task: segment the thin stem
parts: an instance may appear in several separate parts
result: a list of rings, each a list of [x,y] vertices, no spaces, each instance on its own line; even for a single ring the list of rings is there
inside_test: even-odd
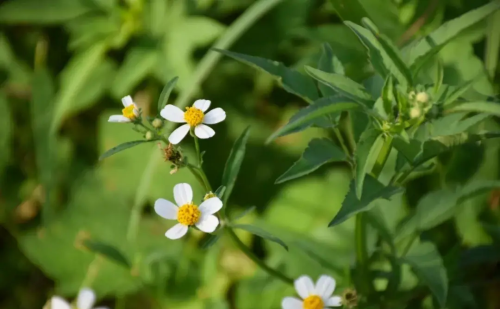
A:
[[[347,147],[340,131],[338,128],[334,128],[333,130],[345,154],[348,159],[351,157],[350,153]]]
[[[408,253],[414,242],[418,237],[418,234],[416,233],[412,235],[412,237],[407,244],[403,250],[402,255],[402,257],[406,256],[407,252]]]
[[[226,229],[231,237],[234,241],[238,247],[245,255],[256,263],[260,267],[270,275],[279,279],[285,283],[293,285],[294,281],[280,272],[270,267],[257,257],[238,237],[232,229],[231,227],[227,227]]]
[[[192,134],[194,139],[196,152],[197,153],[198,167],[201,168],[202,168],[202,162],[200,150],[199,143],[198,139],[195,134]]]

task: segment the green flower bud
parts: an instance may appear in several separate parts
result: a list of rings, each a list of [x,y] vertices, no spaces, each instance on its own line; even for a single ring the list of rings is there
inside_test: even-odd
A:
[[[423,103],[427,103],[429,100],[429,95],[425,92],[419,92],[416,96],[417,103],[418,102]]]
[[[145,136],[146,140],[150,140],[153,139],[154,135],[151,131],[147,131]]]
[[[161,119],[157,118],[153,120],[152,124],[154,128],[158,129],[162,127],[163,125],[163,121]]]

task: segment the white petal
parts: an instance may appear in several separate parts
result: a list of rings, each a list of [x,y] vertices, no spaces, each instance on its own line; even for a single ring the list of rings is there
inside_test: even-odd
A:
[[[175,220],[177,219],[178,207],[171,202],[165,199],[160,198],[156,200],[154,207],[156,213],[160,216],[166,219]]]
[[[296,298],[292,297],[285,297],[282,301],[281,305],[282,309],[303,309],[303,302],[300,300]]]
[[[334,296],[330,298],[325,302],[325,306],[330,307],[338,307],[342,306],[342,298],[338,296]]]
[[[226,117],[226,115],[225,111],[221,108],[215,108],[209,112],[204,116],[203,123],[208,124],[215,124],[224,121]]]
[[[193,193],[192,189],[190,185],[186,183],[180,183],[176,185],[175,185],[173,190],[174,194],[174,198],[178,206],[180,206],[191,203],[193,200]]]
[[[134,104],[132,97],[130,95],[122,98],[122,103],[124,107],[126,107],[130,105]]]
[[[294,281],[294,285],[297,292],[302,299],[304,299],[311,295],[316,294],[314,284],[312,280],[309,276],[302,276],[300,277]]]
[[[207,139],[215,135],[215,131],[208,126],[204,125],[205,124],[201,124],[195,127],[195,134],[198,138],[203,139]]]
[[[92,309],[96,299],[95,293],[90,289],[88,288],[82,288],[79,293],[77,299],[77,308],[80,309]]]
[[[128,118],[122,115],[113,115],[109,117],[108,122],[114,122],[123,123],[130,122],[132,121]]]
[[[176,106],[169,104],[168,104],[161,110],[160,115],[167,120],[178,123],[184,123],[186,122],[184,118],[184,113],[181,109]]]
[[[187,124],[181,126],[172,132],[168,138],[169,142],[175,145],[179,143],[186,136],[190,129],[190,126]]]
[[[336,284],[335,280],[331,277],[326,275],[322,275],[317,281],[315,288],[317,295],[321,297],[323,300],[327,300],[333,293],[335,289]]]
[[[195,224],[200,230],[207,233],[211,233],[214,232],[217,227],[219,223],[219,222],[218,218],[213,215],[209,215],[207,216],[202,216],[199,221]]]
[[[178,223],[168,230],[165,235],[168,238],[173,240],[178,239],[182,237],[186,234],[188,230],[188,226]]]
[[[202,99],[203,100],[196,100],[193,105],[197,108],[204,112],[210,107],[211,102],[210,100],[206,100]]]
[[[213,197],[211,198],[206,200],[201,203],[199,207],[200,212],[204,215],[210,215],[215,213],[221,209],[223,205],[222,201],[217,197]]]
[[[62,298],[58,296],[55,296],[51,298],[51,302],[50,309],[71,309],[71,307],[69,303],[65,300]]]

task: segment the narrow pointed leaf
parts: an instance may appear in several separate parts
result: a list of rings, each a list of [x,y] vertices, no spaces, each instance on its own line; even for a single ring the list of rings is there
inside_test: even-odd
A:
[[[363,191],[363,185],[365,177],[372,169],[384,144],[384,139],[382,133],[378,130],[372,127],[367,130],[362,134],[358,143],[356,147],[355,157],[356,167],[356,196],[360,198]]]
[[[359,0],[330,0],[330,2],[333,6],[335,10],[340,17],[344,21],[353,21],[359,23],[363,17],[369,16],[368,14],[363,6]]]
[[[49,0],[42,1],[40,0],[18,0],[3,2],[0,6],[0,19],[2,23],[15,24],[57,24],[72,20],[84,14],[89,12],[93,9],[91,5],[86,5],[84,1]]]
[[[207,234],[207,236],[206,238],[202,240],[200,245],[201,249],[207,249],[211,247],[216,244],[219,239],[221,238],[222,234],[223,233],[218,232],[214,234]]]
[[[256,208],[255,206],[251,206],[240,213],[231,220],[236,221],[244,217],[254,211]]]
[[[318,69],[324,72],[331,73],[336,73],[340,75],[345,75],[344,67],[341,62],[333,53],[331,46],[327,43],[323,43],[322,48],[322,53],[318,62]],[[331,96],[336,94],[335,90],[329,87],[324,85],[323,83],[319,83],[318,87],[323,96],[326,97]]]
[[[388,75],[385,81],[384,86],[382,90],[382,97],[384,110],[387,115],[387,116],[392,117],[393,111],[393,101],[395,101],[394,92],[394,87],[393,82],[392,75]]]
[[[88,248],[92,252],[99,254],[127,268],[131,268],[131,265],[127,258],[115,247],[111,245],[106,243],[88,239],[83,242],[84,246]]]
[[[459,105],[449,110],[449,112],[470,112],[485,113],[493,115],[500,117],[500,103],[494,102],[468,102]]]
[[[140,144],[157,141],[157,139],[152,139],[154,140],[140,140],[127,142],[114,147],[110,149],[103,154],[99,157],[99,160],[102,160],[124,150],[134,147]]]
[[[174,77],[166,84],[161,93],[158,102],[158,111],[159,113],[168,102],[170,95],[176,84],[178,79],[178,77]]]
[[[242,224],[235,224],[230,226],[236,229],[241,229],[251,233],[255,235],[268,240],[276,243],[280,245],[288,251],[288,247],[282,240],[257,226]]]
[[[443,61],[440,59],[439,58],[437,62],[436,77],[435,84],[433,90],[433,91],[436,95],[439,91],[443,83],[444,74],[444,70]]]
[[[439,103],[443,103],[444,106],[448,105],[453,103],[458,100],[461,96],[469,90],[477,80],[478,79],[474,79],[467,81],[462,84],[458,86],[448,86],[448,88],[446,92],[443,96],[439,98],[441,100],[439,101],[443,100],[443,102],[437,102]]]

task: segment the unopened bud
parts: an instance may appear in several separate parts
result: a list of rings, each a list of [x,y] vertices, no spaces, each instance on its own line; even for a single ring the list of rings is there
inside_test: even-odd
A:
[[[145,136],[146,140],[152,140],[154,136],[152,132],[151,131],[147,131]]]
[[[417,106],[416,106],[412,108],[411,107],[410,114],[410,118],[412,118],[412,119],[420,117],[422,113],[421,110],[421,108]]]
[[[211,192],[207,193],[204,197],[204,201],[211,198],[216,197],[218,196],[214,193],[210,191]]]
[[[425,92],[419,92],[416,96],[416,100],[421,103],[427,103],[429,100],[429,95]]]
[[[163,125],[163,121],[161,119],[157,118],[153,120],[152,124],[154,128],[158,129],[162,127]]]
[[[411,91],[408,96],[410,100],[414,100],[416,95],[414,91]]]
[[[385,133],[386,132],[390,131],[392,126],[391,123],[390,123],[387,121],[383,121],[382,125],[382,129]]]

